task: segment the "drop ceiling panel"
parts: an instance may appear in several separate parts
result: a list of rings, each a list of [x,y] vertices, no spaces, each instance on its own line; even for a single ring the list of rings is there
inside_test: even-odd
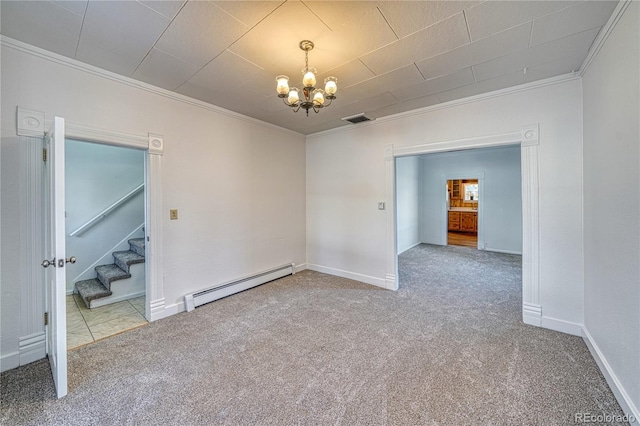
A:
[[[522,71],[518,71],[512,73],[489,79],[477,83],[437,94],[436,96],[443,102],[451,101],[484,93],[502,89],[518,85],[524,83],[524,75]]]
[[[157,49],[153,48],[141,64],[133,74],[133,78],[143,81],[150,84],[170,90],[174,90],[194,75],[198,71],[198,67],[194,65],[168,54]]]
[[[88,0],[64,0],[60,1],[51,1],[55,4],[68,10],[81,16],[83,16],[85,12]]]
[[[418,70],[412,63],[411,65],[380,75],[352,86],[347,87],[342,90],[342,96],[351,99],[360,99],[382,91],[392,91],[406,87],[416,83],[424,81],[424,79]]]
[[[487,38],[469,43],[458,48],[436,56],[420,61],[415,63],[426,78],[434,77],[451,73],[460,69],[498,58],[505,55],[526,49],[529,44],[531,29],[531,23],[529,22],[493,35]]]
[[[586,1],[569,8],[564,9],[556,13],[541,18],[534,21],[531,44],[533,46],[598,27],[602,26],[606,23],[616,6],[616,2],[608,1]]]
[[[88,37],[84,37],[78,47],[76,58],[81,60],[85,63],[125,76],[131,76],[143,60],[144,54],[132,57],[116,53],[109,50],[98,44],[94,44]]]
[[[368,20],[375,14],[379,14],[376,2],[368,1],[305,1],[305,5],[329,27],[332,31],[336,31],[341,27],[350,25],[358,21],[364,21]]]
[[[170,19],[172,19],[178,12],[187,0],[172,1],[174,0],[156,0],[146,1],[142,0],[141,3],[150,8]]]
[[[446,20],[415,33],[377,50],[360,58],[364,64],[377,74],[381,74],[396,69],[400,66],[410,64],[418,60],[431,57],[468,43],[469,39],[463,14],[461,13]]]
[[[216,87],[221,92],[225,92],[230,90],[242,83],[253,75],[262,71],[262,69],[254,64],[228,51],[224,51],[215,59],[210,62],[193,76],[189,81],[194,84],[205,87]]]
[[[216,105],[215,101],[223,92],[219,90],[214,88],[205,87],[191,83],[192,82],[187,81],[175,90],[178,93],[206,102]]]
[[[367,111],[367,115],[377,118],[409,111],[434,105],[441,102],[438,96],[430,95],[428,96],[422,97],[399,103],[371,111]]]
[[[279,73],[291,76],[292,72],[299,73],[304,64],[304,52],[299,49],[299,41],[306,39],[316,41],[326,32],[330,31],[327,26],[306,7],[298,1],[285,3],[260,22],[249,32],[231,46],[229,50],[266,69],[270,66],[275,64],[288,66]],[[328,69],[341,63],[324,63],[327,55],[324,51],[328,46],[317,46],[310,54],[310,65],[320,69]],[[297,58],[294,66],[292,58]]]
[[[127,1],[110,2],[106,1],[90,1],[84,18],[78,51],[76,58],[82,61],[87,57],[96,57],[87,50],[92,46],[97,46],[114,54],[132,59],[137,58],[141,62],[168,24],[169,19],[137,2]],[[144,25],[139,24],[144,21]]]
[[[430,95],[475,83],[474,76],[471,67],[468,67],[453,73],[435,78],[391,92],[399,100],[404,101]]]
[[[379,3],[379,8],[386,19],[397,35],[401,38],[439,22],[459,13],[464,9],[480,3],[479,1],[383,1]]]
[[[465,11],[466,16],[469,26],[470,35],[472,40],[478,40],[525,22],[528,22],[534,19],[578,3],[574,1],[498,1],[496,2],[484,2]]]
[[[178,15],[171,23],[157,43],[155,47],[174,56],[178,57],[199,67],[203,66],[226,49],[231,43],[240,37],[247,31],[248,27],[212,3],[203,1],[189,1],[182,9]]]
[[[584,32],[540,45],[474,66],[473,68],[475,75],[477,81],[481,81],[540,64],[562,59],[567,56],[574,56],[581,53],[585,56],[598,33],[599,29],[594,29]]]
[[[578,56],[569,56],[556,61],[528,68],[524,78],[524,82],[530,82],[554,76],[570,73],[579,69],[583,61],[584,57],[582,55]]]
[[[240,21],[249,27],[252,27],[262,20],[281,5],[284,1],[230,1],[216,1],[215,4]]]
[[[21,41],[69,57],[74,57],[82,24],[82,16],[51,2],[1,1],[1,24],[2,34]]]
[[[319,81],[329,76],[335,76],[338,80],[338,92],[343,87],[347,87],[364,81],[374,77],[376,75],[359,60],[357,59],[348,63],[323,73],[321,72],[318,77]]]

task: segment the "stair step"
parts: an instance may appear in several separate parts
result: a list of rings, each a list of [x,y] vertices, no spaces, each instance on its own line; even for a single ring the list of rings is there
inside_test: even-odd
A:
[[[105,287],[98,279],[90,279],[77,282],[75,285],[78,292],[85,304],[87,308],[90,308],[90,304],[91,300],[97,299],[113,295],[112,292]]]
[[[130,250],[126,251],[112,252],[115,262],[118,267],[127,272],[130,272],[130,266],[134,264],[144,263],[145,259],[144,257]]]
[[[145,256],[145,239],[143,238],[137,238],[128,240],[130,246],[130,250],[141,256]]]
[[[122,279],[131,278],[131,275],[123,270],[115,264],[111,264],[109,265],[100,265],[95,268],[97,275],[98,280],[110,291],[111,282]]]

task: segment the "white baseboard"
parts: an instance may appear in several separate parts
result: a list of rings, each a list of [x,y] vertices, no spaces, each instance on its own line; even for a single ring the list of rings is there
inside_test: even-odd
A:
[[[20,351],[14,351],[0,356],[0,372],[7,371],[16,368],[20,366]]]
[[[570,322],[550,317],[542,316],[541,321],[541,327],[560,332],[577,336],[582,336],[582,325],[577,323]]]
[[[527,303],[523,303],[523,323],[530,325],[540,327],[542,326],[542,317],[541,306]]]
[[[307,269],[307,264],[305,263],[301,264],[293,264],[295,265],[294,269],[294,273],[302,272],[302,271]]]
[[[635,422],[640,421],[640,410],[634,404],[632,399],[628,394],[622,385],[601,351],[584,325],[582,328],[582,337],[590,352],[595,360],[624,413],[635,416]]]
[[[503,253],[507,254],[522,255],[522,253],[520,250],[519,252],[517,251],[505,250],[488,247],[485,246],[483,250],[491,252]]]
[[[398,255],[399,255],[423,243],[420,241],[406,248],[401,250],[401,252],[399,249]]]
[[[358,281],[394,291],[394,288],[389,288],[386,278],[379,278],[366,275],[324,266],[313,264],[307,264],[307,269],[328,274],[350,279]]]

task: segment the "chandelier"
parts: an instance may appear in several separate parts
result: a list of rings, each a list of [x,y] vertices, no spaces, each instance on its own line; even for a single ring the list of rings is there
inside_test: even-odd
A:
[[[310,108],[317,114],[321,108],[330,106],[332,101],[336,98],[335,94],[337,90],[337,79],[334,77],[327,77],[324,81],[325,86],[324,90],[315,87],[317,70],[308,66],[308,52],[314,48],[314,42],[307,40],[302,40],[299,45],[300,49],[305,52],[305,68],[302,69],[303,79],[302,100],[300,97],[300,91],[297,87],[289,88],[289,78],[284,75],[276,76],[278,97],[283,99],[283,103],[292,108],[294,112],[298,112],[301,108],[305,110],[308,117]]]

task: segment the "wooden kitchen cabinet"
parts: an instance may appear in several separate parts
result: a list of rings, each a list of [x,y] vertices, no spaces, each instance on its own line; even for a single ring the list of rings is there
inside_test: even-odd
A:
[[[450,211],[448,215],[448,230],[460,230],[460,212],[456,212]]]
[[[460,230],[467,232],[477,232],[477,212],[460,212]]]

